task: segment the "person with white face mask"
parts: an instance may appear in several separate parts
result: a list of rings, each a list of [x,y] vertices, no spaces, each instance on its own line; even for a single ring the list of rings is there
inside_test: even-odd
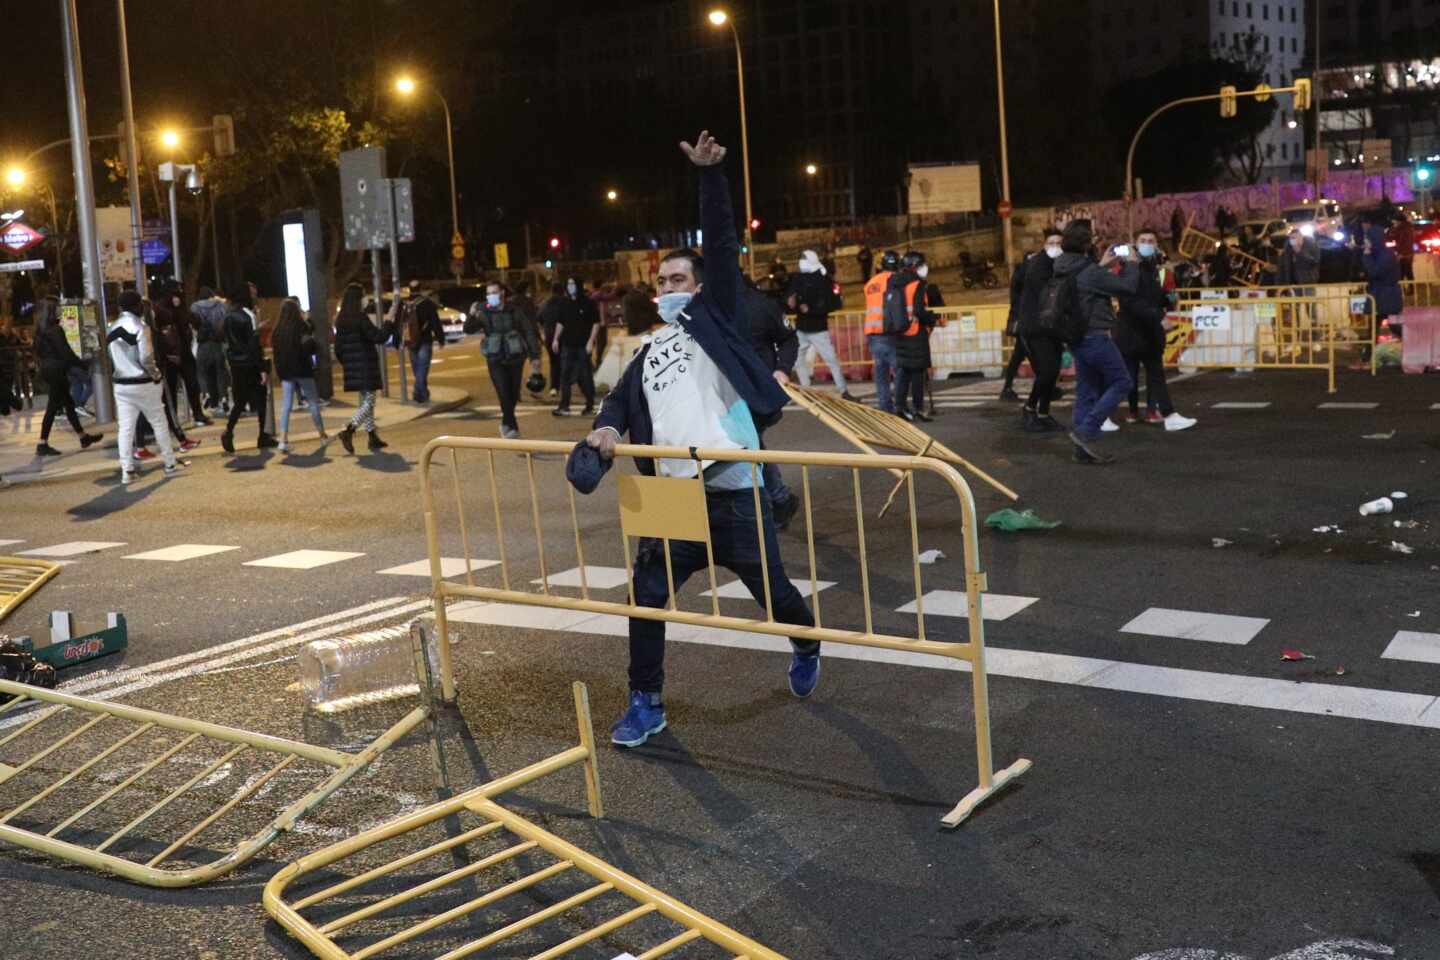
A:
[[[527,357],[538,371],[540,359],[540,344],[535,327],[527,313],[507,303],[503,287],[497,283],[489,283],[483,305],[478,303],[472,307],[464,328],[466,334],[484,333],[481,347],[501,409],[501,437],[516,440],[520,435],[515,410],[520,397]]]
[[[760,431],[778,422],[788,396],[754,350],[743,310],[739,247],[727,180],[721,165],[727,151],[704,131],[693,146],[682,142],[681,149],[699,170],[702,227],[707,258],[687,248],[671,252],[659,262],[657,310],[665,326],[652,333],[605,400],[585,443],[609,461],[624,434],[632,444],[727,450],[758,450]],[[770,498],[756,495],[756,471],[751,463],[639,458],[635,464],[643,474],[704,479],[711,544],[669,540],[669,564],[662,542],[643,537],[633,569],[633,598],[637,605],[661,609],[670,601],[667,568],[677,591],[689,577],[714,563],[732,570],[762,606],[768,586],[776,622],[813,626],[809,607],[784,572]],[[613,744],[637,747],[667,726],[663,703],[665,622],[634,618],[630,619],[629,705],[610,733]],[[793,654],[788,674],[789,689],[798,697],[810,696],[819,681],[819,643],[792,639]]]
[[[1044,233],[1044,245],[1041,250],[1028,256],[1019,267],[1020,290],[1018,298],[1012,281],[1012,303],[1017,306],[1016,337],[1024,346],[1034,372],[1033,386],[1022,410],[1022,430],[1033,433],[1057,432],[1063,428],[1050,414],[1050,403],[1063,393],[1056,385],[1060,372],[1064,346],[1060,341],[1041,332],[1036,319],[1040,298],[1053,273],[1053,265],[1061,254],[1061,229],[1049,226]]]
[[[1115,338],[1133,385],[1128,395],[1129,409],[1128,422],[1135,423],[1163,424],[1170,433],[1196,426],[1196,420],[1179,414],[1171,401],[1164,366],[1167,321],[1166,316],[1173,303],[1174,274],[1166,270],[1155,230],[1145,229],[1136,235],[1136,249],[1139,259],[1139,282],[1134,295],[1121,295]],[[1143,364],[1146,374],[1146,411],[1143,418],[1139,411],[1138,374]],[[1112,421],[1105,429],[1119,429]]]
[[[817,253],[806,249],[799,260],[799,274],[791,278],[786,300],[788,310],[794,313],[799,349],[796,372],[802,385],[809,388],[815,353],[820,355],[843,399],[852,400],[842,366],[829,332],[829,315],[838,305],[839,298]]]

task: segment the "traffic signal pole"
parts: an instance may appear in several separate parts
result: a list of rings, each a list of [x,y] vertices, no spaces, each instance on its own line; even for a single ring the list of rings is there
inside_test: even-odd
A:
[[[1127,153],[1124,185],[1122,194],[1127,206],[1127,232],[1132,237],[1134,232],[1133,213],[1133,166],[1135,150],[1140,138],[1149,126],[1157,117],[1175,107],[1186,104],[1222,100],[1222,116],[1234,116],[1234,103],[1240,98],[1253,98],[1262,101],[1271,95],[1285,93],[1295,94],[1298,102],[1310,100],[1311,88],[1309,79],[1298,79],[1294,86],[1274,88],[1263,85],[1251,90],[1238,91],[1230,87],[1223,88],[1219,93],[1193,96],[1175,99],[1156,108],[1142,123],[1132,138]],[[1302,110],[1308,107],[1308,103],[1297,102],[1296,108]]]

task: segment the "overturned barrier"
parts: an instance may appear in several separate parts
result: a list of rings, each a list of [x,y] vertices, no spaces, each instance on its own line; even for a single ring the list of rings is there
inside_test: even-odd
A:
[[[764,586],[763,619],[721,614],[703,475],[689,480],[622,474],[616,478],[621,543],[629,587],[628,603],[600,599],[587,581],[587,549],[574,490],[557,470],[551,474],[568,495],[569,529],[560,541],[567,556],[572,544],[579,574],[579,596],[561,592],[561,585],[552,584],[537,478],[537,458],[562,459],[572,450],[570,443],[439,436],[427,445],[419,461],[443,697],[455,699],[446,604],[452,600],[477,600],[601,614],[930,655],[964,663],[970,668],[979,783],[943,819],[945,826],[958,826],[977,806],[1031,766],[1024,758],[998,771],[993,767],[982,610],[986,579],[979,562],[977,517],[971,490],[953,466],[932,457],[806,453],[618,445],[616,459],[655,458],[749,464]],[[953,492],[958,510],[945,516],[961,520],[961,544],[952,554],[963,560],[968,642],[943,641],[927,638],[916,506],[915,473],[930,474]],[[762,464],[798,467],[814,627],[803,627],[776,621],[769,583],[770,558],[764,544],[758,475]],[[863,503],[862,474],[899,472],[906,490],[907,519],[887,529],[910,541],[903,581],[914,580],[914,635],[885,632],[875,625]],[[839,495],[853,504],[856,539],[858,563],[864,610],[863,621],[845,628],[825,625],[818,581],[812,475],[819,470],[840,472]],[[496,455],[520,456],[528,486],[528,504],[523,513],[538,559],[540,592],[524,589],[506,541],[503,507]],[[459,452],[477,453],[488,466],[478,491],[493,509],[493,528],[499,560],[486,575],[499,574],[499,586],[476,585],[471,534],[466,523]],[[450,582],[442,568],[441,524],[432,477],[436,455],[447,451],[464,562],[465,583]],[[680,609],[671,568],[671,541],[703,542],[708,560],[709,601],[707,610]],[[635,600],[631,540],[638,537],[660,541],[664,553],[669,600],[665,607],[640,606]],[[587,505],[586,520],[596,518],[598,506]],[[557,540],[551,537],[549,559],[555,555]],[[506,495],[515,495],[514,485],[505,484]]]
[[[1183,368],[1282,369],[1324,371],[1327,375],[1329,393],[1336,393],[1336,369],[1344,352],[1375,369],[1373,350],[1376,339],[1375,298],[1346,284],[1304,288],[1182,289],[1175,313],[1190,329],[1185,343],[1178,346],[1177,364]]]
[[[58,564],[48,561],[6,556],[0,558],[0,622],[4,619],[52,578],[59,574],[61,568]]]
[[[0,789],[24,787],[15,801],[0,794],[0,843],[9,843],[153,887],[178,888],[210,882],[246,863],[427,718],[426,709],[415,709],[360,752],[353,754],[143,709],[0,681]],[[201,845],[226,816],[238,816],[237,811],[261,820],[259,828],[220,854]],[[299,797],[269,815],[252,808],[281,786],[282,780],[314,781]],[[139,813],[118,815],[105,808],[119,797]],[[212,783],[241,780],[241,787],[217,796]],[[158,837],[151,829],[158,827],[171,828]],[[177,859],[195,865],[175,868]]]
[[[440,953],[441,960],[479,955],[494,945],[514,951],[517,938],[540,935],[540,926],[563,915],[585,914],[583,928],[549,948],[523,947],[532,960],[554,960],[610,936],[623,935],[628,942],[659,942],[635,956],[639,960],[661,960],[701,940],[747,960],[785,960],[782,956],[494,802],[500,795],[575,765],[584,766],[588,811],[593,818],[604,816],[587,689],[578,681],[573,687],[580,742],[565,751],[306,856],[282,869],[266,886],[262,902],[271,916],[322,960],[363,960],[407,946],[406,955],[428,940],[465,936],[479,910],[513,905],[517,899],[551,901],[482,935]],[[394,841],[412,840],[433,823],[447,829],[445,838],[337,880],[341,862]],[[407,869],[443,856],[466,863],[391,892]],[[313,878],[324,886],[291,899],[289,893]],[[462,886],[477,894],[455,904],[453,895]],[[576,888],[572,881],[583,874],[594,882]],[[351,904],[336,916],[337,903]],[[315,915],[329,909],[333,914],[325,919]]]

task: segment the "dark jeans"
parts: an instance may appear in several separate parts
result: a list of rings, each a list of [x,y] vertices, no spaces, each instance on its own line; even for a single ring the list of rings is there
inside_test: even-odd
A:
[[[1027,343],[1024,338],[1016,337],[1014,347],[1005,371],[1003,389],[1012,389],[1014,380],[1017,376],[1020,365],[1029,356]]]
[[[765,593],[753,490],[707,492],[708,515],[715,563],[736,573],[763,609]],[[629,622],[630,648],[629,683],[632,690],[658,693],[663,689],[665,622],[632,618]],[[764,544],[774,616],[777,621],[809,627],[814,623],[809,607],[784,572],[768,499],[761,497]],[[669,600],[663,542],[642,538],[634,570],[634,592],[637,605],[662,609]],[[704,543],[677,540],[669,542],[675,589],[679,590],[691,575],[708,567]],[[818,641],[791,640],[794,651],[805,656],[819,653]]]
[[[764,493],[768,498],[771,504],[780,504],[788,500],[792,494],[784,480],[780,465],[775,463],[766,463],[761,465]],[[767,449],[764,442],[764,431],[759,431],[760,449]]]
[[[77,435],[83,434],[71,393],[68,375],[63,373],[58,376],[45,376],[48,394],[47,404],[42,423],[40,443],[47,443],[56,416],[63,410],[72,428]]]
[[[1133,413],[1138,414],[1139,393],[1138,388],[1140,367],[1143,363],[1146,375],[1146,410],[1157,410],[1163,415],[1168,416],[1175,411],[1168,390],[1164,366],[1163,348],[1125,357],[1127,372],[1133,384],[1128,397],[1129,408]]]
[[[585,344],[571,345],[561,342],[562,383],[559,408],[563,410],[569,410],[572,387],[578,383],[585,398],[587,408],[593,408],[595,401],[595,389],[590,359]]]
[[[1051,399],[1060,375],[1063,352],[1063,346],[1059,340],[1045,336],[1031,336],[1024,339],[1026,353],[1030,359],[1036,375],[1025,406],[1042,416],[1048,415]]]
[[[1101,425],[1127,396],[1133,383],[1126,369],[1124,360],[1108,334],[1089,334],[1071,348],[1075,361],[1077,385],[1073,421],[1073,431],[1084,440],[1099,439]]]
[[[496,357],[487,357],[487,364],[491,380],[497,394],[502,413],[502,424],[513,429],[518,429],[515,411],[520,395],[524,365],[524,359],[503,359]]]
[[[413,387],[413,400],[418,403],[429,403],[428,376],[432,360],[433,344],[429,341],[408,349],[411,362],[414,382]]]
[[[867,336],[867,347],[873,362],[873,376],[876,387],[876,404],[878,409],[892,413],[896,410],[892,396],[891,377],[896,367],[896,351],[893,337],[881,334],[872,334]]]
[[[205,419],[201,403],[201,389],[198,381],[194,361],[186,362],[187,358],[183,358],[179,366],[168,364],[163,369],[168,392],[167,403],[173,412],[178,413],[178,390],[180,383],[184,383],[188,401],[193,418],[197,421]]]
[[[227,423],[227,432],[233,433],[242,412],[247,405],[254,410],[258,418],[260,435],[265,433],[265,415],[267,388],[261,383],[259,370],[249,367],[236,366],[231,369],[234,397]]]
[[[560,354],[552,349],[548,340],[545,347],[548,358],[548,388],[558,392],[561,386],[562,371]],[[553,329],[550,334],[553,338]]]
[[[912,403],[911,409],[922,412],[925,408],[925,387],[929,368],[911,368],[901,367],[897,370],[895,384],[895,403],[897,410],[907,410],[907,392]]]
[[[199,345],[197,354],[198,372],[210,406],[216,406],[225,399],[230,379],[223,346],[218,343],[207,342]]]

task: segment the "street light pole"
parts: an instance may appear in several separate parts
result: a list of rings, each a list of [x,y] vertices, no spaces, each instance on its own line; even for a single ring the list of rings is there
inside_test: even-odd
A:
[[[110,379],[110,370],[105,338],[107,312],[104,301],[100,255],[97,232],[86,104],[81,62],[76,6],[76,0],[60,0],[73,173],[75,182],[76,210],[81,242],[85,297],[96,305],[99,329],[96,333],[96,353],[90,366],[95,399],[97,423],[109,423],[115,421]]]
[[[741,133],[743,176],[745,208],[745,228],[744,233],[747,256],[747,274],[753,277],[755,252],[752,227],[753,219],[750,167],[748,149],[748,122],[745,95],[743,52],[734,20],[723,11],[715,10],[709,16],[710,22],[716,26],[728,25],[732,34],[736,53]]]
[[[1011,218],[1008,213],[1011,208],[1010,182],[1008,167],[1008,156],[1003,71],[1002,37],[999,0],[994,0],[994,16],[999,124],[999,137],[1002,183],[1002,197],[1007,213],[1002,219],[1004,255],[1007,268],[1013,267],[1014,254],[1012,241],[1013,237]]]
[[[438,89],[434,91],[441,103],[445,119],[452,213],[452,245],[458,245],[463,243],[463,238],[459,228],[458,209],[458,193],[456,185],[456,175],[453,142],[453,129],[450,109],[448,103]],[[461,275],[457,272],[455,276],[458,284]]]
[[[125,0],[116,0],[120,62],[122,102],[125,121],[128,156],[128,188],[131,203],[132,255],[136,289],[143,297],[147,288],[142,247],[142,217],[138,169],[140,162],[139,146],[135,123],[129,61],[125,8]]]

